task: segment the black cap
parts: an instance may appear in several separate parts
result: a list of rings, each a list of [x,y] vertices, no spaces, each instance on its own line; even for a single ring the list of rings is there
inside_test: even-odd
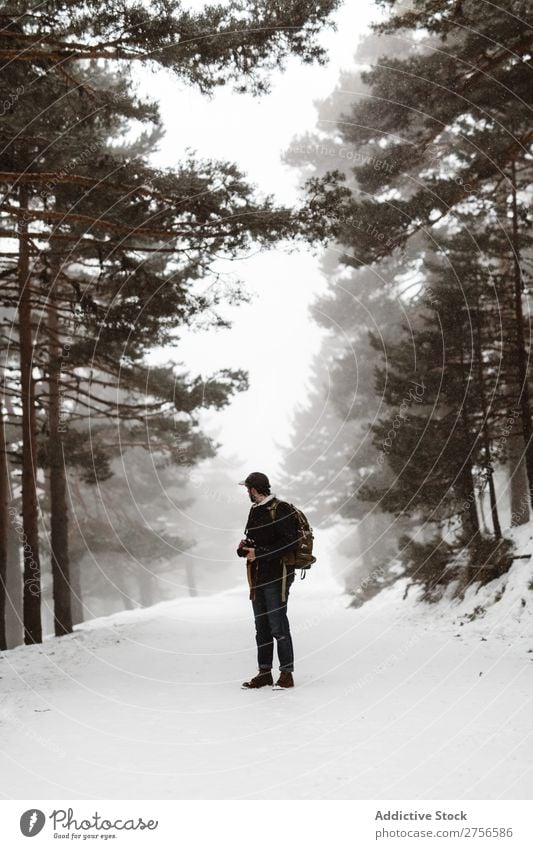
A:
[[[258,490],[258,492],[265,493],[270,490],[270,483],[268,477],[264,473],[258,472],[253,472],[246,477],[243,481],[239,482],[240,485],[244,485],[250,488],[254,488]]]

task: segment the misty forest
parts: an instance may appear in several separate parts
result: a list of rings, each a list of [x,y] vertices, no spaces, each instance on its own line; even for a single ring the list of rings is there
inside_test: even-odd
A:
[[[31,777],[13,743],[9,797],[69,795],[80,798],[360,798],[531,797],[532,761],[520,743],[528,732],[526,676],[533,653],[533,377],[530,297],[533,284],[533,7],[525,0],[480,3],[464,0],[368,0],[356,9],[345,0],[301,0],[209,3],[10,0],[0,11],[1,254],[0,553],[0,643],[4,697],[0,715],[34,751]],[[276,493],[304,510],[314,530],[317,562],[290,592],[298,688],[264,711],[299,754],[281,772],[255,732],[237,682],[254,667],[254,635],[245,570],[234,554],[250,506],[238,482],[256,468],[269,473]],[[293,195],[259,184],[243,160],[189,145],[167,164],[153,154],[196,118],[192,104],[230,103],[244,111],[269,103],[294,73],[327,74],[339,38],[352,60],[335,65],[327,93],[306,92],[313,120],[288,135],[280,114],[277,159]],[[251,255],[267,269],[270,256],[304,267],[281,282],[273,310],[260,309],[269,282],[246,270]],[[240,403],[243,438],[258,428],[253,459],[235,441],[225,444],[224,418]],[[269,357],[278,344],[289,370],[272,365],[272,381],[263,386],[246,364]],[[261,434],[276,423],[281,402],[287,425],[275,431],[275,454],[262,452]],[[309,328],[288,339],[277,322],[290,311]],[[218,711],[205,727],[193,712],[205,703]],[[240,362],[229,342],[242,328],[245,341]],[[261,426],[253,412],[254,392],[263,399]],[[136,758],[132,776],[114,770]],[[311,263],[321,284],[307,285]],[[84,744],[77,722],[90,723]]]

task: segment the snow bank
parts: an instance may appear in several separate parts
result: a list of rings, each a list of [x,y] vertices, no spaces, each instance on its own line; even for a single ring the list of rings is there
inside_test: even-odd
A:
[[[515,556],[521,558],[515,560],[509,572],[483,586],[477,581],[467,589],[463,599],[453,598],[456,583],[450,584],[441,601],[431,604],[421,601],[421,589],[415,585],[409,586],[411,580],[403,577],[363,605],[367,612],[381,612],[401,621],[408,617],[411,621],[447,630],[453,625],[484,637],[490,635],[503,638],[513,637],[517,640],[531,642],[533,646],[533,521],[518,528],[507,529],[503,532],[505,537],[513,539],[516,546]]]

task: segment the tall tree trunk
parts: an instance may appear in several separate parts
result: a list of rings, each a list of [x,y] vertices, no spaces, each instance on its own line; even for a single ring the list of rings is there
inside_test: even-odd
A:
[[[525,445],[525,463],[528,481],[529,497],[530,502],[533,506],[533,430],[527,368],[528,354],[525,342],[522,297],[523,291],[520,258],[520,251],[518,235],[518,221],[516,175],[516,164],[513,159],[511,166],[512,190],[512,233],[511,240],[513,256],[514,284],[515,337],[519,388],[519,401],[523,433]]]
[[[473,471],[471,450],[465,457],[457,479],[457,489],[466,507],[460,514],[462,529],[462,542],[465,547],[475,547],[481,536]],[[467,384],[463,348],[461,347],[460,358],[463,392],[463,402],[461,406],[461,422],[465,438],[465,446],[471,442],[471,432],[467,409]],[[471,561],[471,556],[469,552],[466,565],[463,570],[458,591],[463,596],[466,589],[475,578],[475,568]]]
[[[52,239],[51,270],[51,277],[48,301],[49,359],[48,367],[49,383],[49,430],[48,451],[50,483],[50,511],[51,517],[50,536],[51,561],[54,605],[54,621],[55,635],[60,636],[72,632],[71,590],[69,575],[68,532],[68,512],[66,494],[66,480],[63,447],[63,435],[65,427],[61,420],[61,349],[59,341],[59,326],[57,310],[59,259],[59,255],[54,251]]]
[[[376,537],[370,533],[371,513],[367,511],[359,520],[357,524],[356,536],[358,549],[354,564],[350,571],[345,573],[344,577],[346,590],[350,592],[357,592],[360,587],[361,581],[369,575],[372,571],[372,564],[370,558],[374,543]],[[363,595],[362,590],[359,595]]]
[[[8,525],[7,542],[7,590],[6,613],[6,637],[9,650],[24,643],[23,618],[23,579],[21,559],[21,545],[14,524],[14,519],[12,518]],[[13,507],[16,502],[12,502]]]
[[[515,527],[528,523],[530,515],[528,482],[524,459],[524,442],[522,434],[509,434],[508,462],[511,526]]]
[[[84,587],[82,587],[81,572],[81,567],[82,559],[79,553],[69,563],[69,572],[71,588],[71,605],[73,626],[85,621],[86,613],[83,598]],[[88,508],[80,490],[79,479],[71,480],[71,485],[74,489],[74,495],[81,505],[81,509],[85,518],[89,515]]]
[[[125,590],[120,595],[123,606],[125,610],[131,610],[135,609],[135,605],[132,599]]]
[[[477,509],[476,497],[474,480],[470,458],[466,458],[463,467],[457,480],[457,488],[464,503],[468,505],[465,510],[461,513],[461,520],[463,535],[467,544],[473,542],[479,538],[480,534],[480,527]]]
[[[188,561],[186,557],[185,567],[186,579],[186,583],[188,591],[188,595],[191,597],[196,597],[198,594],[196,583],[196,579],[194,565]]]
[[[470,458],[466,458],[458,482],[458,489],[468,508],[461,513],[462,535],[462,544],[467,550],[467,562],[462,570],[457,591],[460,597],[463,597],[466,590],[477,577],[477,568],[472,562],[471,551],[475,551],[481,537],[481,533],[478,515],[473,473]]]
[[[154,575],[151,571],[149,566],[144,566],[141,562],[139,565],[139,600],[142,607],[148,607],[154,605]]]
[[[20,536],[22,536],[22,528],[19,517],[20,513],[19,496],[15,495],[10,485],[8,510],[9,516],[6,535],[7,557],[6,604],[6,636],[8,648],[11,649],[24,643],[23,622],[23,577],[21,565],[21,543],[18,530],[20,525]],[[16,414],[11,396],[7,395],[4,398],[8,420],[16,418]],[[8,474],[8,482],[12,481],[10,459],[6,453],[6,459]]]
[[[9,525],[8,514],[9,478],[9,472],[7,458],[4,421],[3,400],[4,393],[2,385],[0,396],[0,651],[7,650],[6,619],[7,579],[8,553],[8,542],[7,538]]]
[[[20,216],[18,224],[19,250],[18,259],[20,357],[23,455],[22,464],[22,509],[24,540],[23,546],[24,562],[23,597],[24,641],[29,644],[42,642],[41,603],[41,574],[39,556],[38,509],[36,482],[36,419],[34,398],[33,359],[33,344],[30,282],[28,229],[26,220]],[[28,188],[22,184],[19,188],[19,200],[21,208],[28,208]]]
[[[487,523],[485,515],[484,504],[484,491],[478,489],[477,500],[480,518],[481,518],[481,526],[484,533],[488,535],[490,532]]]
[[[491,512],[491,516],[493,524],[493,532],[496,539],[501,539],[502,535],[497,506],[496,492],[494,482],[494,477],[492,465],[490,465],[488,481]]]
[[[474,341],[478,378],[478,388],[482,417],[481,431],[485,466],[489,491],[490,507],[495,539],[501,539],[502,535],[498,512],[490,443],[490,438],[488,430],[488,409],[485,392],[485,376],[483,370],[483,360],[481,338],[481,308],[478,297],[476,309]]]
[[[85,621],[84,608],[82,597],[80,566],[79,560],[75,559],[69,563],[69,572],[71,591],[71,604],[72,622],[73,626]]]
[[[464,502],[468,506],[461,513],[461,520],[463,536],[467,544],[479,538],[480,529],[471,456],[470,452],[465,458],[457,478],[457,488]],[[463,390],[463,402],[461,406],[461,423],[465,438],[465,446],[471,442],[471,432],[467,409],[468,387],[468,381],[466,375],[463,347],[461,345],[460,354],[461,375]]]

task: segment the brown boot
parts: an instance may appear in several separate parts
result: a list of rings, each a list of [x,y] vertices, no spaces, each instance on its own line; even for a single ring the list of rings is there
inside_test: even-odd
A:
[[[291,671],[282,671],[277,682],[276,683],[275,688],[287,688],[294,687],[294,683],[293,676]]]
[[[273,680],[271,670],[259,670],[258,674],[249,681],[242,684],[242,688],[246,689],[259,688],[273,684]]]

